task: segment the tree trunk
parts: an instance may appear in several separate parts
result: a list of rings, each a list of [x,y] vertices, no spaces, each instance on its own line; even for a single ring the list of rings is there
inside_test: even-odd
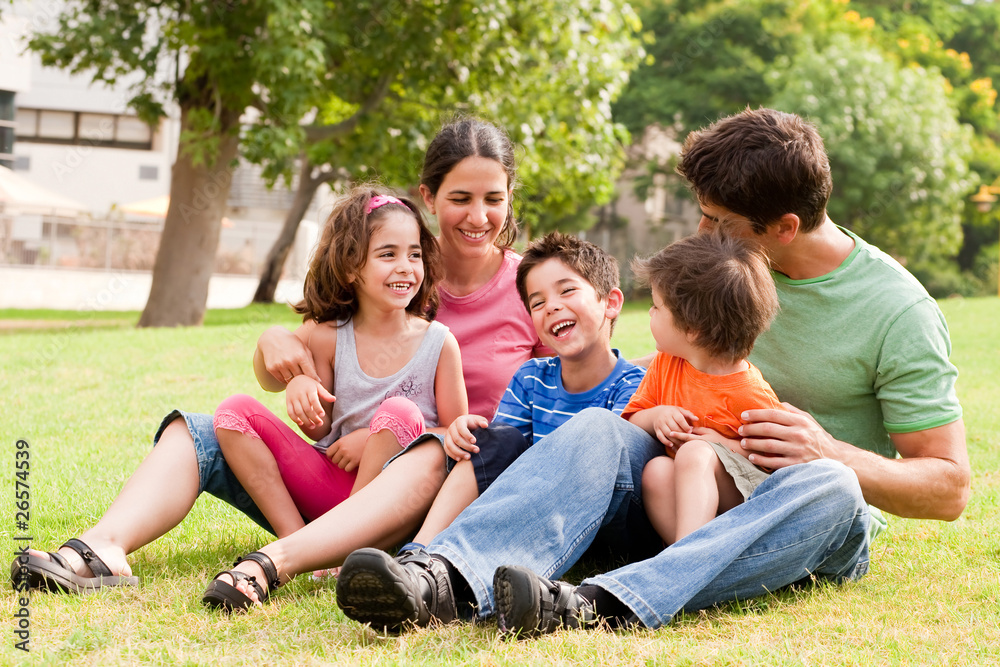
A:
[[[181,107],[181,139],[172,172],[169,207],[154,266],[151,291],[138,325],[144,327],[201,325],[206,309],[209,281],[213,272],[222,220],[232,181],[233,161],[238,153],[239,137],[235,131],[239,116],[238,112],[224,111],[215,154],[206,161],[196,163],[186,149],[191,140],[183,139],[189,130],[189,107]]]
[[[302,164],[298,185],[292,205],[287,214],[281,231],[268,254],[257,289],[252,300],[253,303],[273,303],[278,282],[294,241],[299,226],[319,186],[334,179],[334,173],[323,174],[316,178],[311,177],[313,167],[304,153],[301,158]]]

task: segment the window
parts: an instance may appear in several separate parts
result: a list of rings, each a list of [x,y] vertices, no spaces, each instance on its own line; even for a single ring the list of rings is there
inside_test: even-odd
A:
[[[38,136],[47,138],[72,140],[76,134],[75,114],[73,112],[55,111],[43,111],[39,112],[38,129]]]
[[[16,114],[17,140],[28,142],[89,145],[94,146],[152,150],[153,128],[134,116],[81,112],[20,108]]]
[[[38,114],[36,110],[22,109],[17,109],[15,119],[17,136],[22,138],[27,137],[33,137],[37,135],[37,122]]]
[[[0,91],[0,165],[4,166],[8,168],[13,168],[13,151],[15,136],[14,93],[9,91]]]

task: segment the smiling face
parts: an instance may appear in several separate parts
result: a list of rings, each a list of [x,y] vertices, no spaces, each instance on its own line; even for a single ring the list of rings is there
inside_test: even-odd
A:
[[[610,343],[610,321],[618,315],[622,302],[620,290],[616,289],[605,299],[599,298],[593,286],[584,278],[558,259],[552,258],[539,264],[530,270],[525,279],[528,308],[535,330],[542,342],[554,350],[560,357],[571,359],[585,355],[597,349],[604,350]]]
[[[440,231],[439,242],[443,254],[463,258],[492,257],[496,250],[495,242],[501,231],[507,218],[511,193],[507,175],[502,165],[494,159],[472,156],[459,161],[446,175],[436,193],[431,193],[427,186],[421,185],[421,193],[430,212],[436,215]]]
[[[354,282],[361,309],[377,308],[383,310],[405,309],[417,293],[423,280],[425,271],[418,224],[412,215],[401,210],[393,210],[386,213],[377,224],[370,239],[365,265],[360,269]]]

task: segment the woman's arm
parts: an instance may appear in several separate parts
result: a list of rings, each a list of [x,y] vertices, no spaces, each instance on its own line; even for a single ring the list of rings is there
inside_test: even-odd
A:
[[[294,333],[281,326],[271,327],[263,332],[258,340],[253,359],[254,371],[260,385],[265,391],[276,392],[283,391],[290,380],[297,375],[306,375],[319,380],[313,360],[313,356],[307,346],[310,334],[317,325],[315,321],[310,320],[299,326]]]

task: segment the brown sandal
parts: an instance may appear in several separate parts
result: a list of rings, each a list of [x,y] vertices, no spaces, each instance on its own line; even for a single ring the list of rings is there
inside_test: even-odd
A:
[[[95,576],[87,577],[77,574],[67,559],[57,552],[48,552],[49,559],[26,553],[15,559],[11,565],[11,582],[15,591],[23,592],[32,589],[46,590],[56,593],[72,593],[79,594],[95,591],[105,587],[138,586],[138,577],[113,574],[105,562],[86,544],[77,538],[68,540],[62,547],[67,547],[78,553]]]
[[[281,583],[274,562],[265,554],[259,551],[248,554],[236,560],[234,566],[245,560],[253,561],[259,565],[264,572],[268,589],[264,589],[253,575],[249,575],[237,570],[229,570],[218,573],[210,583],[202,598],[203,603],[212,608],[221,608],[227,612],[247,610],[256,603],[233,585],[218,579],[223,575],[227,574],[232,577],[235,583],[246,579],[257,594],[260,603],[265,602],[269,596],[269,592],[279,587]]]

